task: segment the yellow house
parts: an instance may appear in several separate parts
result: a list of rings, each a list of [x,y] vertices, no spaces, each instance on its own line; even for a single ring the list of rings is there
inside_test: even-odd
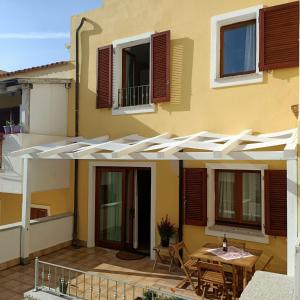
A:
[[[293,274],[295,245],[298,231],[297,160],[297,119],[290,108],[299,101],[298,51],[299,3],[285,0],[203,1],[158,0],[106,0],[101,8],[73,17],[71,24],[71,61],[78,59],[78,72],[72,71],[72,77],[79,85],[71,88],[68,115],[68,136],[78,136],[90,139],[47,149],[32,149],[34,156],[30,151],[18,153],[29,159],[75,159],[75,240],[88,247],[98,246],[116,249],[132,249],[154,256],[152,248],[161,242],[156,226],[167,214],[178,229],[178,239],[183,240],[191,251],[208,242],[220,242],[225,234],[228,239],[245,243],[247,248],[259,249],[274,257],[269,269],[275,272]]]

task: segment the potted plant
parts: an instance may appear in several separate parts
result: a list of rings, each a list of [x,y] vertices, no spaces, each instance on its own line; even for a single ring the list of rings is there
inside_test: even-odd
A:
[[[6,134],[12,133],[11,132],[11,126],[12,122],[8,121],[6,121],[6,125],[4,126],[3,127],[5,135]]]
[[[162,218],[161,222],[157,225],[158,229],[161,239],[161,246],[166,247],[170,246],[169,245],[170,238],[176,233],[175,224],[171,223],[170,219],[167,214],[165,218]]]
[[[22,124],[20,123],[17,125],[13,125],[13,129],[12,133],[21,133],[22,131]]]

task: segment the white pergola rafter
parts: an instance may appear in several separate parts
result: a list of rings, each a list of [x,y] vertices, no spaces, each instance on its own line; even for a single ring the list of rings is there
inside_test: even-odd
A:
[[[70,138],[66,140],[55,143],[39,145],[16,151],[11,153],[12,156],[19,156],[36,159],[97,159],[116,160],[120,159],[133,160],[212,160],[222,159],[227,160],[278,160],[295,159],[297,154],[297,129],[293,129],[267,134],[253,134],[251,128],[234,135],[228,135],[215,133],[204,131],[182,137],[177,137],[171,138],[170,134],[166,133],[152,137],[144,137],[134,134],[111,140],[106,136],[102,136],[94,139]],[[278,150],[279,145],[282,149]]]

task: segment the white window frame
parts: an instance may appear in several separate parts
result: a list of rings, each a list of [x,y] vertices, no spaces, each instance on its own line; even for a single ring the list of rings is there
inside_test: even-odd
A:
[[[142,34],[121,39],[113,41],[113,87],[113,104],[112,115],[120,115],[133,114],[144,113],[155,112],[155,105],[151,102],[146,105],[141,105],[126,107],[118,107],[118,89],[122,88],[122,49],[147,43],[151,43],[151,35],[155,32],[147,32]],[[149,87],[150,85],[149,94],[149,101],[151,101],[151,74],[149,74]],[[150,63],[151,61],[151,50],[150,52]]]
[[[226,236],[230,238],[248,241],[263,243],[269,243],[269,236],[265,234],[265,229],[264,192],[264,171],[268,169],[268,165],[264,164],[225,164],[207,163],[206,165],[208,177],[207,184],[207,225],[205,229],[205,234],[219,237],[223,237],[224,233],[226,233]],[[257,170],[261,172],[261,203],[262,211],[261,230],[244,228],[234,227],[227,225],[219,225],[215,224],[215,169],[230,170]]]
[[[210,82],[211,88],[217,88],[233,86],[249,84],[259,83],[263,81],[263,73],[259,71],[259,10],[264,7],[261,5],[256,6],[240,10],[224,14],[212,17],[211,20],[211,75]],[[220,78],[220,28],[223,26],[240,22],[246,21],[256,19],[256,72],[254,73],[224,77]]]

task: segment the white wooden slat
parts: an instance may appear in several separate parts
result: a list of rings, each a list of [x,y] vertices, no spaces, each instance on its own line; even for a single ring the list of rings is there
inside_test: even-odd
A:
[[[174,144],[174,145],[167,147],[160,151],[158,153],[159,156],[164,157],[172,154],[179,151],[184,147],[185,143],[189,142],[202,137],[206,134],[207,134],[207,131],[202,131],[204,132],[201,132],[194,134],[182,141],[179,141]]]
[[[50,156],[54,154],[58,154],[64,152],[68,152],[76,150],[81,148],[84,146],[84,142],[77,142],[79,143],[74,143],[66,145],[55,147],[54,147],[51,149],[44,151],[38,155],[41,157],[45,157]],[[99,137],[95,139],[92,140],[100,142],[102,141],[106,141],[108,138],[108,136],[102,136],[104,137]]]
[[[222,145],[219,145],[217,149],[213,151],[215,157],[219,158],[224,155],[229,153],[232,150],[240,143],[241,143],[241,138],[246,135],[252,132],[252,129],[248,129],[246,130],[245,130],[239,134],[233,137]]]
[[[293,133],[297,132],[297,128],[293,128],[291,129],[290,129],[282,131],[275,132],[271,133],[267,133],[258,135],[258,136],[263,137],[274,137],[272,138],[276,137],[280,137],[292,135]]]
[[[298,143],[297,132],[296,132],[292,135],[291,140],[291,142],[287,144],[286,145],[284,149],[284,157],[287,158],[291,158],[297,156],[297,149]]]
[[[140,151],[146,148],[149,144],[154,143],[156,143],[159,139],[163,138],[167,138],[171,135],[169,133],[165,133],[154,137],[145,139],[136,143],[132,145],[127,146],[122,149],[114,151],[112,154],[112,157],[117,158],[118,158],[133,152]]]
[[[238,145],[233,151],[245,151],[249,150],[265,148],[277,146],[284,145],[290,142],[290,140],[284,139],[274,139],[274,141],[263,143],[255,143],[242,145]]]
[[[163,158],[159,157],[157,152],[141,152],[133,153],[117,158],[113,157],[111,153],[94,153],[83,156],[78,158],[84,160],[146,160],[161,160],[165,161],[172,160],[204,160],[208,161],[223,160],[239,160],[243,161],[254,160],[285,160],[284,156],[283,151],[252,151],[248,152],[232,152],[228,155],[224,155],[220,158],[216,158],[212,152],[178,152],[171,155]],[[74,153],[59,153],[46,158],[47,159],[77,159],[74,155]],[[22,157],[26,158],[32,158],[34,159],[39,158],[37,154],[31,153],[33,154],[27,154]]]

